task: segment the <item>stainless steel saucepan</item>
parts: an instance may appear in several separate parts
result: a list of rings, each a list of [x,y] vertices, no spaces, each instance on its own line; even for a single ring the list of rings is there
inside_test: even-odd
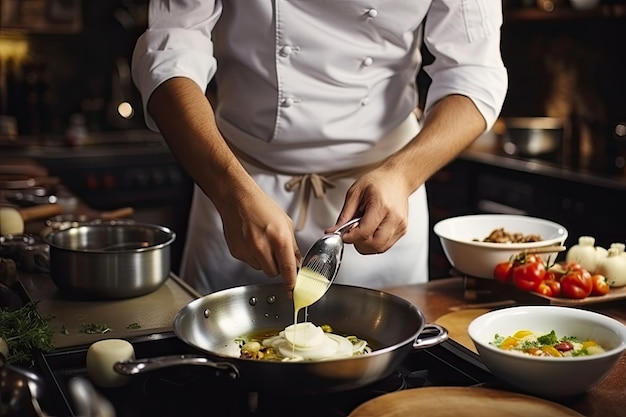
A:
[[[178,312],[173,323],[174,332],[182,341],[198,350],[198,354],[145,358],[116,364],[115,368],[120,374],[129,375],[175,365],[202,365],[220,370],[239,380],[243,387],[255,392],[278,391],[308,393],[341,391],[361,387],[390,375],[412,350],[425,349],[447,340],[447,331],[439,325],[426,324],[423,313],[416,306],[401,298],[382,291],[338,284],[333,285],[321,300],[309,307],[308,320],[317,325],[329,324],[337,334],[354,335],[367,340],[375,350],[371,353],[354,357],[321,361],[287,362],[272,362],[240,358],[239,338],[270,330],[281,330],[294,322],[293,301],[287,295],[282,284],[264,284],[232,288],[204,296],[193,301]]]
[[[45,265],[46,258],[41,262],[44,269],[48,269],[52,280],[60,290],[74,297],[93,299],[115,299],[128,298],[146,294],[158,289],[167,279],[170,273],[170,248],[176,237],[174,232],[163,226],[141,223],[112,221],[107,223],[87,224],[51,232],[43,238],[49,246],[49,264]]]

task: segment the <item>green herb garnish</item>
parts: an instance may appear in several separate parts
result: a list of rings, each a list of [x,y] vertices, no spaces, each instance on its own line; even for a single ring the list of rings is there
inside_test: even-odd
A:
[[[555,345],[558,341],[558,339],[554,330],[553,329],[550,333],[537,337],[537,340],[540,344],[545,345],[551,345],[549,346]]]
[[[9,363],[33,363],[32,352],[36,350],[47,352],[54,348],[52,343],[53,333],[49,325],[54,316],[41,316],[37,310],[37,306],[38,302],[29,302],[20,308],[12,311],[4,309],[0,309],[0,337],[7,343],[9,350],[9,355],[7,359]]]
[[[103,334],[112,331],[111,327],[110,329],[106,324],[86,324],[84,323],[80,325],[79,331],[80,333],[91,334]]]
[[[130,330],[134,329],[138,329],[142,327],[137,323],[135,322],[131,323],[126,327],[126,328]]]

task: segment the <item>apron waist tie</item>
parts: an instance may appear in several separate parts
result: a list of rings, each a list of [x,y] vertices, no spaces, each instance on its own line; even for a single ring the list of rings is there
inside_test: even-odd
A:
[[[238,158],[256,167],[275,174],[291,176],[290,180],[286,182],[284,186],[287,192],[298,192],[298,217],[295,228],[296,232],[302,230],[305,224],[307,218],[311,193],[313,193],[314,197],[319,199],[324,197],[328,189],[335,187],[333,181],[337,179],[361,176],[380,165],[380,162],[370,164],[341,170],[332,171],[321,173],[298,173],[288,172],[276,169],[249,155],[230,144],[231,149]]]

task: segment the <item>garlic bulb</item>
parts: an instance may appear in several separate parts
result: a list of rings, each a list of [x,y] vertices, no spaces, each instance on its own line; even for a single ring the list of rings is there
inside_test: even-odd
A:
[[[566,262],[578,263],[582,267],[588,271],[591,272],[595,271],[600,257],[595,246],[595,238],[590,236],[580,236],[577,244],[571,247],[566,254]]]
[[[619,248],[612,247],[608,249],[608,255],[598,266],[595,272],[605,276],[611,287],[619,287],[626,286],[626,257],[622,256]]]
[[[610,245],[610,248],[616,248],[620,254],[622,256],[626,257],[626,249],[625,251],[626,245],[623,243],[619,242],[615,242]]]

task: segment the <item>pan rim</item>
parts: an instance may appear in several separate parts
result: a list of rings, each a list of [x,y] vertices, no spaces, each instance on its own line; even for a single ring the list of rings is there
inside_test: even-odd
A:
[[[282,284],[270,283],[262,283],[233,287],[221,290],[196,298],[180,309],[174,317],[173,326],[173,333],[182,341],[203,354],[224,361],[240,361],[246,363],[268,364],[263,366],[279,365],[300,366],[349,361],[367,360],[369,358],[385,355],[402,348],[409,347],[416,341],[427,324],[424,313],[414,304],[403,298],[380,289],[368,288],[355,285],[338,283],[332,285],[343,290],[353,290],[364,291],[368,293],[376,293],[391,300],[406,309],[413,312],[420,325],[411,335],[393,344],[384,346],[367,354],[348,357],[317,360],[291,361],[260,361],[256,359],[243,358],[231,355],[227,355],[214,351],[209,350],[189,340],[180,330],[180,323],[187,311],[198,310],[197,306],[205,302],[208,297],[229,292],[247,291],[252,288],[267,288],[274,287],[283,290]]]

